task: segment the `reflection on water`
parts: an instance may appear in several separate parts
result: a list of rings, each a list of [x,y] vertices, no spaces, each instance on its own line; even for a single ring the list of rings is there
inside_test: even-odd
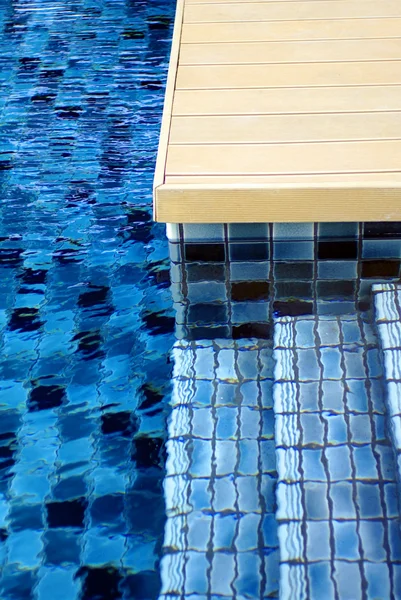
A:
[[[166,418],[169,396],[171,367],[166,356],[173,343],[173,316],[168,286],[168,260],[163,228],[151,222],[151,190],[174,8],[173,4],[155,0],[149,3],[126,0],[39,0],[32,2],[2,1],[0,7],[0,145],[0,535],[1,599],[157,598],[159,591],[159,564],[165,517],[163,490]]]

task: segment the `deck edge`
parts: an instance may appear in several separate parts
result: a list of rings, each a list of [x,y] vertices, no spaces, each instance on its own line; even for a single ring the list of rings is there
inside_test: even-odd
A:
[[[230,223],[283,222],[283,204],[286,204],[287,222],[314,222],[401,221],[401,185],[379,181],[369,185],[347,183],[311,184],[301,186],[297,184],[274,185],[264,184],[250,184],[246,186],[235,184],[162,184],[155,191],[156,221],[167,223]]]
[[[157,220],[157,212],[156,191],[164,182],[167,152],[171,124],[172,110],[178,66],[180,49],[184,9],[185,0],[177,0],[169,63],[162,116],[161,123],[157,156],[153,184],[153,205],[154,219]]]

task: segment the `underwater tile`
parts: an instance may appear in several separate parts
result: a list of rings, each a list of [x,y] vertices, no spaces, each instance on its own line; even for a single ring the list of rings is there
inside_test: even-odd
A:
[[[249,513],[239,517],[239,524],[238,533],[235,542],[236,549],[240,552],[247,551],[258,550],[259,544],[258,539],[259,527],[261,523],[261,516],[253,513]]]
[[[351,436],[351,443],[371,443],[372,439],[371,423],[369,415],[360,414],[356,415],[351,414],[349,417]]]
[[[213,546],[215,551],[227,549],[226,550],[231,549],[235,538],[238,527],[238,517],[234,514],[227,514],[223,513],[214,515],[214,529]]]
[[[238,492],[238,506],[240,511],[245,513],[248,512],[260,512],[261,508],[259,501],[259,495],[256,477],[251,476],[236,477],[236,485]]]
[[[300,424],[302,435],[302,445],[304,446],[311,445],[315,446],[317,445],[322,446],[324,442],[324,425],[318,413],[302,413],[300,416]]]
[[[304,485],[305,493],[306,518],[309,520],[323,520],[329,518],[329,506],[327,496],[328,486],[326,483],[306,481]]]
[[[212,521],[212,517],[210,515],[206,515],[201,512],[192,512],[188,514],[186,522],[187,526],[187,548],[201,552],[206,552],[210,541]]]
[[[319,380],[320,376],[320,368],[318,362],[317,352],[313,349],[298,349],[298,376],[300,381],[308,381]]]
[[[328,600],[334,600],[335,596],[335,592],[333,583],[331,579],[331,566],[329,561],[324,561],[320,562],[312,563],[308,565],[308,574],[310,582],[310,600],[319,600],[323,597]]]
[[[322,403],[324,411],[329,411],[335,413],[344,413],[344,399],[343,401],[345,386],[344,381],[336,380],[326,380],[322,382]]]
[[[357,279],[357,261],[349,260],[322,260],[318,261],[317,270],[317,275],[318,279],[327,280],[350,280]]]
[[[367,581],[367,592],[369,600],[382,597],[386,598],[390,598],[390,579],[389,566],[385,563],[378,563],[364,562],[364,570]]]
[[[342,356],[340,350],[337,348],[325,347],[320,348],[321,356],[321,361],[323,365],[323,377],[326,379],[341,379],[343,376],[341,365]]]
[[[350,457],[350,451],[347,445],[338,445],[340,446],[328,447],[325,450],[325,454],[327,458],[330,477],[330,481],[338,481],[352,479],[352,471]]]
[[[314,248],[313,241],[281,241],[275,240],[273,244],[274,260],[277,261],[291,260],[298,261],[304,261],[313,260]]]
[[[340,559],[352,561],[356,561],[360,558],[359,547],[359,540],[357,530],[357,525],[356,521],[338,521],[334,520],[333,523],[334,533],[335,555],[336,559]]]
[[[357,447],[353,447],[353,459],[355,467],[355,475],[357,479],[378,479],[377,465],[371,444],[366,445]]]
[[[258,554],[259,553],[247,552],[237,554],[237,562],[238,576],[234,583],[234,587],[238,594],[242,594],[246,597],[259,597],[260,593],[260,585],[261,581],[260,574],[260,558]]]
[[[333,504],[332,512],[334,519],[355,519],[356,515],[355,506],[353,500],[353,488],[351,482],[335,482],[331,484],[329,493]]]
[[[207,573],[209,568],[209,563],[204,553],[200,552],[189,551],[185,554],[187,559],[185,571],[185,587],[180,589],[184,589],[186,593],[192,593],[205,594],[207,593],[208,583]]]
[[[330,529],[328,521],[308,521],[306,524],[307,554],[307,558],[309,562],[330,560],[331,551],[330,542]]]
[[[334,574],[338,589],[339,597],[344,599],[355,600],[362,600],[363,594],[362,588],[360,567],[357,562],[341,561],[337,560],[334,562],[335,568]]]
[[[212,506],[215,511],[218,512],[234,510],[237,502],[237,491],[234,483],[234,479],[232,475],[215,479],[213,484],[215,493]]]
[[[386,560],[386,554],[384,540],[385,533],[384,530],[383,523],[379,521],[361,520],[359,524],[359,531],[363,548],[364,555],[364,559],[373,562],[381,562]]]
[[[221,552],[214,552],[212,562],[211,578],[210,580],[211,588],[215,594],[220,594],[229,597],[232,593],[232,585],[236,578],[235,565],[235,555]]]
[[[381,503],[379,487],[377,483],[371,483],[357,482],[357,500],[360,512],[360,516],[362,519],[375,518],[379,518],[383,517],[383,509]]]

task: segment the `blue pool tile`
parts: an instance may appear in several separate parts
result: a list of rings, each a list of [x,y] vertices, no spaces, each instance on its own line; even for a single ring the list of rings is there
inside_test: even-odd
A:
[[[359,541],[357,533],[357,528],[356,521],[333,521],[334,533],[335,555],[336,559],[354,560],[358,560],[359,556]]]
[[[353,490],[351,482],[334,482],[330,488],[330,495],[333,505],[333,515],[334,519],[355,519],[356,515],[355,506],[353,500]]]
[[[324,460],[322,460],[322,450],[318,449],[303,449],[302,454],[302,467],[305,479],[309,481],[324,481],[327,479],[324,467]]]
[[[213,557],[211,577],[211,581],[212,589],[218,594],[229,597],[232,592],[232,584],[236,577],[235,572],[235,555],[221,552],[215,552]]]
[[[380,499],[380,493],[379,486],[375,483],[369,483],[357,482],[357,500],[360,511],[361,518],[379,518],[383,516],[383,510]]]
[[[373,563],[367,562],[363,564],[368,586],[367,589],[368,597],[373,599],[379,597],[390,597],[390,581],[389,566],[385,563]]]
[[[361,600],[363,592],[361,582],[361,572],[359,564],[356,562],[350,562],[335,560],[335,579],[338,587],[339,597],[344,600]]]
[[[329,560],[331,552],[330,543],[330,529],[328,521],[309,521],[306,526],[307,544],[307,550],[308,560],[312,562]]]
[[[357,479],[376,479],[378,476],[376,459],[373,453],[372,446],[370,444],[362,446],[357,446],[353,448],[353,458],[355,466],[355,474]]]
[[[323,597],[327,598],[327,600],[334,600],[335,596],[335,592],[333,582],[331,576],[331,569],[329,561],[323,561],[321,562],[313,563],[308,566],[308,573],[310,584],[310,600],[317,600]]]
[[[316,519],[320,520],[329,518],[329,507],[327,497],[327,493],[328,487],[326,483],[306,482],[305,485],[305,493],[306,515],[308,519]]]
[[[352,479],[352,471],[350,457],[350,451],[347,445],[341,445],[339,446],[330,447],[325,450],[325,452],[328,462],[328,467],[331,481],[339,481],[348,479]]]

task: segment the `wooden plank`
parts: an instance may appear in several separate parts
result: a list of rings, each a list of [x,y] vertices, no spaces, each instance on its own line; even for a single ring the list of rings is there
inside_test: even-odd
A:
[[[164,179],[167,153],[168,141],[170,129],[173,101],[177,72],[178,61],[184,6],[184,0],[177,0],[173,39],[171,49],[168,76],[166,86],[165,96],[160,134],[158,151],[154,176],[153,189],[154,190],[163,183]],[[155,199],[155,193],[153,193],[154,214],[157,215],[157,209]]]
[[[173,115],[235,115],[309,113],[345,112],[394,111],[401,110],[401,86],[373,86],[365,87],[352,86],[344,87],[295,88],[206,90],[176,90],[173,107]]]
[[[168,149],[166,169],[166,175],[263,175],[268,173],[273,175],[307,173],[329,173],[388,172],[401,170],[401,141],[392,141],[351,142],[343,143],[330,142],[326,143],[263,144],[219,145],[170,145]]]
[[[164,185],[156,191],[159,220],[163,222],[188,223],[283,222],[316,222],[392,221],[401,221],[401,186],[389,184],[384,179],[374,184],[342,183],[328,185],[316,184],[307,184],[302,187],[298,184],[278,187],[274,185],[255,185],[251,186],[194,184],[190,185]]]
[[[222,43],[208,44],[181,44],[179,64],[184,65],[252,64],[282,63],[329,62],[383,61],[401,59],[401,36],[400,38],[387,40],[384,44],[382,39],[364,40],[348,40],[277,42]]]
[[[250,116],[173,117],[170,134],[170,144],[233,144],[328,141],[395,139],[401,139],[401,112],[388,113],[327,114],[313,115]]]
[[[379,173],[325,174],[318,174],[276,175],[263,175],[257,176],[253,175],[205,176],[166,176],[165,183],[167,185],[175,184],[176,188],[181,187],[185,189],[189,186],[211,186],[212,183],[217,188],[223,186],[227,186],[253,189],[255,185],[263,187],[266,183],[269,188],[275,185],[278,189],[290,185],[303,187],[307,185],[318,185],[322,187],[334,184],[347,184],[364,186],[367,185],[383,186],[396,185],[401,187],[401,171],[382,174],[384,173]]]
[[[178,69],[176,84],[176,89],[204,89],[286,87],[336,86],[357,85],[388,85],[401,83],[401,61],[389,61],[387,62],[317,63],[254,65],[243,65],[181,66]]]
[[[325,19],[323,20],[383,17],[401,17],[401,3],[397,0],[360,0],[356,1],[342,0],[320,0],[304,2],[300,1],[290,3],[281,1],[214,4],[186,4],[184,11],[184,23],[200,23],[262,21],[308,20]]]
[[[365,19],[311,20],[298,21],[258,22],[224,23],[187,23],[183,25],[182,34],[182,43],[204,43],[251,42],[313,40],[358,39],[384,39],[400,37],[401,27],[401,18],[382,18],[376,19]]]

